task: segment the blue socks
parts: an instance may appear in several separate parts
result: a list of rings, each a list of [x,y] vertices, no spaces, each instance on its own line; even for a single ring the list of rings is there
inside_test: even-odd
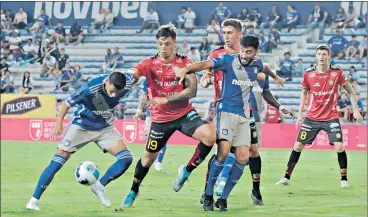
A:
[[[159,153],[157,160],[157,162],[162,163],[166,150],[167,145],[165,145],[161,150]]]
[[[215,157],[212,161],[211,167],[210,168],[210,172],[209,174],[207,186],[205,192],[206,195],[213,195],[214,190],[214,186],[218,177],[224,166],[224,161],[220,161]]]
[[[241,177],[243,173],[244,168],[246,165],[241,163],[237,161],[235,161],[230,172],[229,176],[228,181],[227,181],[221,196],[220,198],[223,199],[227,200],[228,197],[233,188]]]
[[[56,154],[55,154],[49,165],[46,167],[40,176],[40,177],[33,195],[34,198],[39,199],[40,199],[41,196],[53,179],[56,173],[57,172],[58,172],[67,160],[67,159],[60,155]]]
[[[235,155],[233,153],[229,153],[229,154],[224,164],[223,170],[222,171],[219,177],[220,180],[227,180],[229,176],[229,174],[235,160]]]
[[[100,179],[100,183],[104,186],[105,186],[111,181],[121,176],[129,167],[132,164],[133,158],[130,151],[128,150],[123,150],[119,152],[114,156],[117,158],[116,162],[109,167],[104,176]]]

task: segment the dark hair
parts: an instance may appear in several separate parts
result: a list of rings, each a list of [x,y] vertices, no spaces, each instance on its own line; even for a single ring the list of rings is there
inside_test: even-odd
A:
[[[78,68],[81,69],[80,65],[76,64],[74,67],[74,71],[76,68],[76,67],[80,67]]]
[[[6,57],[2,57],[1,60],[5,60],[3,59],[7,60],[7,58]]]
[[[294,6],[290,4],[286,5],[289,6],[294,10]]]
[[[114,85],[114,86],[117,90],[121,90],[125,88],[126,84],[126,78],[125,74],[124,74],[120,72],[112,72],[109,76],[109,80],[110,84]]]
[[[166,24],[168,25],[162,25],[158,30],[156,35],[156,39],[159,39],[161,37],[168,38],[166,37],[171,37],[172,39],[176,39],[177,34],[177,30],[175,26],[171,24]]]
[[[258,37],[252,36],[244,36],[243,38],[242,36],[241,42],[241,46],[244,47],[252,47],[257,50],[258,50],[259,46],[259,41]]]
[[[60,48],[60,52],[61,50],[65,51],[65,48]]]
[[[356,72],[356,68],[354,66],[350,66],[350,69],[354,69],[354,72]]]
[[[235,19],[227,19],[223,21],[221,25],[222,28],[228,26],[233,26],[237,31],[241,32],[242,30],[242,25],[240,21],[241,20]]]
[[[185,9],[186,10],[188,9],[186,7],[182,7],[181,10]]]
[[[319,50],[324,50],[328,52],[329,55],[331,52],[330,48],[326,45],[321,45],[316,48],[316,52]]]
[[[60,23],[62,24],[64,23],[60,20],[56,23]]]
[[[31,72],[27,71],[25,72],[24,72],[22,84],[22,87],[24,87],[25,81],[27,79],[26,83],[29,84],[30,82],[30,77],[26,78],[25,75],[27,73],[30,75],[30,73]]]
[[[355,35],[350,36],[353,38],[354,38],[358,37]]]
[[[291,55],[291,53],[290,52],[286,52],[285,51],[284,56],[288,54],[290,57]]]
[[[195,47],[191,47],[190,49],[191,51],[197,49]]]
[[[303,59],[301,58],[299,58],[298,61],[300,60],[303,61]]]
[[[248,28],[254,28],[252,29],[256,28],[252,25],[249,25]]]
[[[27,41],[31,41],[32,42],[33,41],[30,37]]]

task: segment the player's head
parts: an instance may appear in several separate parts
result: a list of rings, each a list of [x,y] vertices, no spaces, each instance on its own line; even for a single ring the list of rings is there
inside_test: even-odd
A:
[[[224,40],[227,47],[234,48],[234,46],[238,46],[239,43],[242,36],[242,25],[239,19],[227,19],[223,21],[221,25],[222,29],[223,35]]]
[[[253,61],[254,57],[258,55],[259,51],[258,52],[259,45],[259,41],[258,37],[252,36],[245,36],[241,39],[240,48],[240,53],[239,51],[240,56],[241,64],[245,65],[250,63]]]
[[[171,24],[167,24],[169,25],[162,25],[158,30],[156,36],[157,41],[157,45],[159,49],[160,54],[162,58],[167,59],[171,57],[175,51],[177,43],[177,30],[175,26]]]
[[[356,35],[352,35],[352,41],[357,41],[357,36]]]
[[[316,57],[317,65],[322,65],[320,66],[329,65],[330,60],[331,56],[331,52],[330,48],[326,45],[321,45],[317,47],[316,52]]]
[[[126,77],[124,73],[118,72],[113,72],[109,75],[108,79],[105,82],[105,89],[108,96],[113,97],[118,96],[124,89],[126,85]]]

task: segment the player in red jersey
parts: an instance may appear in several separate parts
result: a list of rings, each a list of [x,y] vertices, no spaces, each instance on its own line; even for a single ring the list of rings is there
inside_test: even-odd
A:
[[[297,163],[304,146],[312,144],[319,131],[324,130],[328,135],[330,144],[334,146],[338,156],[338,161],[340,166],[341,176],[341,187],[348,187],[347,174],[347,156],[344,148],[342,134],[339,119],[339,115],[337,111],[338,93],[339,86],[343,86],[349,95],[353,108],[353,116],[357,121],[361,121],[362,117],[357,106],[356,97],[354,92],[342,70],[336,67],[330,65],[331,52],[329,46],[321,45],[316,50],[316,58],[317,64],[313,67],[305,71],[301,85],[302,89],[301,99],[297,121],[297,125],[302,124],[297,140],[295,144],[288,163],[286,172],[284,177],[275,184],[285,185],[289,184],[291,175]],[[310,95],[310,102],[307,109],[306,117],[302,123],[302,114],[307,98],[308,92]]]
[[[165,25],[160,27],[156,35],[159,52],[156,56],[144,59],[135,67],[133,77],[137,80],[142,76],[146,76],[148,106],[151,113],[152,122],[148,140],[146,146],[146,151],[138,162],[136,166],[133,183],[131,190],[123,201],[122,207],[131,207],[138,194],[139,187],[161,149],[166,143],[173,133],[177,130],[184,134],[200,141],[193,156],[186,166],[179,167],[179,173],[174,183],[173,187],[176,192],[181,189],[191,173],[205,158],[210,152],[216,140],[216,134],[214,128],[200,117],[190,103],[190,99],[196,96],[197,88],[197,80],[194,73],[186,76],[184,84],[179,84],[175,74],[172,70],[174,66],[183,67],[187,66],[193,62],[189,57],[177,55],[175,52],[177,41],[176,37],[177,31],[173,25]]]

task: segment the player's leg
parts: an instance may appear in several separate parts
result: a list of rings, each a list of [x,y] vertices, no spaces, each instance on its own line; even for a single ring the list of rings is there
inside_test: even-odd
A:
[[[328,135],[330,144],[334,144],[334,146],[338,156],[338,162],[340,167],[341,179],[341,187],[348,187],[347,170],[347,166],[348,164],[347,159],[347,155],[344,147],[342,133],[341,126],[338,119],[330,121],[323,123],[323,129]]]
[[[158,171],[163,171],[162,164],[164,156],[165,156],[167,145],[165,144],[163,148],[160,151],[157,158],[157,162],[155,164],[155,169]]]
[[[92,139],[87,135],[85,130],[83,130],[78,126],[71,123],[66,130],[57,148],[58,148],[50,163],[44,170],[41,174],[32,197],[27,204],[25,208],[30,209],[39,210],[38,204],[40,199],[42,195],[53,179],[55,175],[62,167],[73,153],[86,144]]]
[[[235,162],[235,147],[231,147],[230,152],[224,164],[224,166],[216,182],[216,187],[215,194],[219,196],[220,196],[227,181],[229,176],[230,171],[234,162]]]
[[[135,170],[133,182],[132,186],[130,191],[123,201],[122,206],[124,208],[131,207],[139,192],[140,185],[147,174],[149,169],[156,159],[160,150],[161,150],[168,140],[172,134],[176,131],[175,124],[171,123],[166,123],[160,124],[156,123],[152,123],[149,135],[149,139],[146,143],[146,150],[142,156],[137,163]]]
[[[284,176],[280,181],[275,184],[280,185],[287,185],[289,184],[292,173],[300,157],[301,153],[305,146],[306,145],[311,145],[319,132],[321,128],[320,127],[319,122],[316,122],[307,118],[305,118],[302,125],[298,135],[297,140],[294,145],[294,147],[290,155],[289,160],[287,165],[287,169]]]
[[[199,166],[205,159],[208,154],[210,153],[213,146],[216,141],[216,134],[214,128],[207,122],[202,120],[198,113],[193,110],[188,113],[182,120],[181,125],[179,129],[182,133],[195,139],[201,141],[197,146],[195,151],[191,159],[186,166],[179,168],[179,172],[177,177],[174,183],[173,188],[177,193],[181,189],[193,170]]]
[[[96,144],[100,147],[103,152],[108,152],[116,157],[116,161],[111,165],[103,176],[94,184],[91,187],[92,192],[97,196],[102,204],[107,207],[111,207],[111,203],[106,195],[105,190],[105,186],[110,182],[120,177],[129,168],[132,163],[133,159],[132,154],[123,140],[122,137],[115,128],[112,126],[105,129],[101,132],[98,133],[100,134],[95,140]]]
[[[210,170],[212,163],[213,160],[216,156],[216,154],[213,154],[209,160],[207,165],[207,169],[206,173],[205,182],[204,192],[205,192],[206,189],[208,184],[208,181]],[[200,200],[200,204],[203,204],[204,201],[205,193],[204,193],[203,193]],[[219,143],[218,141],[217,144]]]

